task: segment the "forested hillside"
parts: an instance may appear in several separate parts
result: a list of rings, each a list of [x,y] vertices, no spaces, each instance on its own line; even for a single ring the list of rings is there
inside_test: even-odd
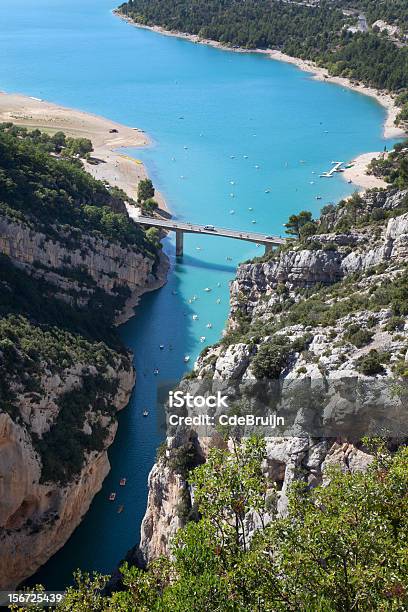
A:
[[[115,318],[133,292],[141,293],[156,279],[156,267],[159,259],[157,241],[129,220],[125,206],[126,194],[94,179],[83,169],[81,160],[92,152],[92,143],[85,139],[69,139],[60,132],[51,136],[4,123],[0,128],[0,479],[1,497],[0,520],[0,586],[4,588],[16,585],[29,576],[65,543],[86,512],[109,469],[106,449],[112,443],[116,430],[116,412],[127,404],[134,384],[134,374],[131,356],[123,346],[114,328]]]
[[[359,0],[353,3],[343,0],[333,2],[321,2],[315,6],[300,3],[282,2],[275,0],[181,0],[131,0],[118,8],[121,14],[143,25],[158,25],[170,30],[186,32],[234,46],[252,49],[261,48],[279,49],[293,56],[311,60],[327,67],[333,75],[347,76],[378,88],[398,91],[408,87],[408,50],[406,46],[397,45],[390,38],[371,29],[365,32],[349,30],[357,23],[358,10],[351,12],[351,8],[366,10],[369,24],[378,19],[388,19],[393,23],[406,23],[407,11],[406,3],[401,0],[379,3],[374,0]]]
[[[85,412],[96,399],[109,411],[116,383],[103,384],[103,373],[122,360],[130,368],[128,357],[112,327],[114,317],[130,294],[130,288],[112,271],[105,271],[111,278],[111,289],[99,288],[95,273],[86,266],[86,256],[94,258],[104,245],[117,244],[118,248],[137,249],[137,253],[150,258],[150,266],[154,267],[158,251],[145,232],[128,219],[124,202],[125,194],[115,189],[108,189],[83,170],[80,155],[87,155],[91,146],[89,141],[66,139],[62,133],[50,136],[5,124],[0,127],[0,309],[0,410],[18,419],[21,396],[28,394],[33,402],[40,399],[44,381],[44,369],[60,376],[78,363],[88,363],[96,367],[95,376],[100,382],[88,386],[88,391],[75,398],[76,417],[65,415],[70,418],[84,419]],[[98,449],[103,443],[103,435],[78,436],[74,428],[54,427],[37,443],[43,457],[43,477],[66,481],[81,468],[84,452],[93,438]],[[31,252],[15,251],[6,237],[11,230],[17,243],[20,231]],[[55,442],[52,450],[44,444],[55,435],[64,436],[65,454]],[[62,254],[61,268],[45,258],[57,253],[57,245]],[[75,254],[78,250],[84,258],[83,263],[75,264]],[[50,469],[53,452],[60,458]],[[38,260],[32,252],[38,243]],[[102,279],[103,265],[97,275]],[[103,402],[104,391],[109,401]]]

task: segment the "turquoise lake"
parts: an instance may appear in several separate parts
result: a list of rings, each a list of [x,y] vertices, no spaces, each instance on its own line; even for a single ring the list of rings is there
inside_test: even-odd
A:
[[[144,129],[153,141],[149,148],[129,152],[144,161],[157,188],[163,192],[174,215],[190,221],[283,235],[285,222],[290,214],[306,208],[317,214],[321,205],[336,201],[354,190],[338,176],[328,180],[317,178],[336,160],[346,161],[363,152],[383,150],[382,126],[386,112],[372,99],[332,84],[315,81],[307,74],[288,64],[272,61],[261,55],[228,52],[135,28],[114,16],[112,0],[2,0],[0,7],[0,90],[19,92],[105,116],[128,125]],[[83,521],[64,548],[34,576],[49,588],[59,589],[70,583],[72,572],[76,567],[110,573],[132,545],[138,543],[140,526],[146,505],[148,475],[162,436],[154,420],[157,381],[177,381],[186,369],[183,356],[190,355],[190,364],[206,344],[217,342],[228,314],[228,285],[239,262],[263,253],[254,245],[221,238],[186,236],[184,260],[175,263],[173,240],[165,240],[165,248],[172,261],[172,272],[164,289],[144,297],[135,317],[120,329],[124,341],[135,353],[138,382],[129,407],[119,415],[119,432],[109,452],[112,470]],[[119,492],[115,505],[106,500],[111,490]],[[129,479],[126,488],[117,486],[122,475]],[[124,513],[117,514],[117,504],[124,504]],[[141,416],[145,407],[149,409],[149,418]],[[160,370],[159,377],[152,374],[156,366]],[[194,294],[198,300],[188,303]]]

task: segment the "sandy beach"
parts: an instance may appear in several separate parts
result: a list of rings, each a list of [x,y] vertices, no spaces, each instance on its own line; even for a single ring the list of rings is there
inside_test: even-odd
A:
[[[185,39],[198,44],[205,44],[222,50],[243,53],[259,53],[264,54],[274,60],[281,61],[292,64],[304,71],[311,73],[316,79],[333,83],[353,90],[365,95],[375,98],[387,111],[387,116],[384,125],[384,138],[402,138],[407,136],[407,132],[394,124],[397,115],[400,109],[396,106],[394,97],[387,92],[380,91],[361,84],[357,84],[347,78],[330,76],[326,68],[321,68],[312,62],[304,60],[282,53],[281,51],[269,49],[258,49],[250,50],[242,48],[232,48],[219,42],[202,38],[197,35],[188,34],[176,31],[170,31],[158,26],[145,26],[137,23],[115,11],[113,11],[118,17],[126,21],[129,25],[154,31],[161,34]]]
[[[342,175],[345,180],[350,181],[364,191],[368,189],[376,188],[378,189],[385,188],[389,185],[384,180],[375,176],[367,174],[367,167],[371,160],[384,155],[384,152],[371,152],[369,153],[365,153],[357,157],[349,163],[353,165],[349,168],[346,168]]]
[[[0,92],[0,122],[12,122],[17,125],[52,133],[63,131],[67,136],[89,138],[92,142],[94,149],[92,156],[100,161],[97,165],[85,163],[85,169],[96,178],[123,189],[131,198],[136,199],[137,195],[137,186],[140,180],[147,177],[147,172],[141,161],[131,157],[120,151],[121,147],[141,147],[149,144],[148,138],[141,129],[128,127],[98,116],[73,109],[67,108],[34,98],[17,94],[9,94]],[[156,198],[162,210],[167,211],[166,203],[160,193],[156,192]]]
[[[293,57],[285,54],[279,51],[270,50],[264,51],[258,50],[258,52],[266,53],[270,57],[275,60],[282,61],[295,65],[304,71],[312,73],[315,79],[330,82],[353,90],[365,95],[375,98],[387,111],[387,116],[384,125],[384,138],[402,138],[407,136],[407,132],[394,124],[399,108],[395,103],[393,96],[386,92],[380,91],[362,84],[356,84],[347,78],[330,76],[327,69],[319,67],[312,62]]]

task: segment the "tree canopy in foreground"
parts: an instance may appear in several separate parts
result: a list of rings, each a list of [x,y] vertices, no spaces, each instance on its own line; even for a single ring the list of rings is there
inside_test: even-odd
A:
[[[173,559],[161,558],[151,563],[147,571],[126,565],[122,566],[123,589],[105,597],[101,590],[107,582],[107,577],[77,573],[75,587],[70,588],[59,610],[72,610],[163,612],[217,611],[236,612],[261,611],[336,611],[405,610],[408,605],[408,448],[402,446],[393,457],[380,446],[368,471],[355,473],[334,468],[328,471],[325,485],[310,489],[300,482],[291,487],[288,515],[265,524],[266,515],[274,514],[276,493],[261,467],[265,454],[265,442],[254,438],[236,446],[232,451],[212,449],[207,462],[194,470],[189,479],[194,486],[199,519],[180,530],[173,543]],[[259,528],[250,540],[244,519],[249,512],[258,520]]]

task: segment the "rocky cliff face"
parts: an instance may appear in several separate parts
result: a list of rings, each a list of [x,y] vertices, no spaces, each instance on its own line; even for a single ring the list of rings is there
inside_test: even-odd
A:
[[[198,380],[255,380],[264,376],[278,379],[282,388],[302,380],[327,381],[350,377],[354,380],[373,381],[380,385],[407,371],[408,342],[407,275],[408,215],[406,211],[407,192],[389,191],[367,193],[359,206],[360,222],[345,230],[336,229],[350,216],[348,205],[334,208],[321,217],[318,233],[258,261],[241,265],[231,286],[231,310],[225,337],[220,344],[205,351],[195,364],[194,375]],[[301,478],[311,486],[322,483],[326,466],[334,463],[350,471],[365,469],[372,459],[362,445],[344,438],[330,439],[292,436],[267,438],[267,461],[264,469],[279,491],[278,511],[285,514],[288,488],[294,479]],[[177,437],[168,439],[166,453],[154,467],[149,480],[149,498],[137,560],[145,563],[163,553],[169,553],[169,544],[176,528],[185,521],[186,513],[180,513],[180,503],[190,508],[194,498],[186,482],[172,470],[174,453],[186,446],[186,439],[179,432]],[[209,445],[217,442],[194,439],[193,446],[197,457],[205,457]],[[276,349],[272,364],[265,346]],[[248,531],[256,528],[248,518]],[[386,393],[384,402],[393,401]]]
[[[61,398],[74,390],[81,390],[86,377],[97,372],[96,368],[85,364],[75,364],[75,366],[56,375],[44,372],[42,378],[42,389],[38,399],[27,394],[16,394],[14,417],[0,412],[0,541],[1,545],[0,566],[0,584],[2,588],[13,588],[23,580],[32,574],[54,554],[66,541],[83,518],[95,494],[99,491],[110,468],[106,449],[113,441],[117,426],[114,412],[108,415],[90,405],[83,422],[83,431],[90,439],[99,427],[103,432],[103,445],[101,449],[86,452],[81,469],[66,483],[54,482],[48,477],[44,482],[42,459],[34,440],[41,439],[56,426],[61,407]],[[116,391],[109,397],[115,410],[120,410],[127,405],[136,378],[130,361],[126,355],[105,372],[105,378]]]
[[[0,252],[7,255],[19,266],[23,267],[38,278],[43,278],[60,289],[59,295],[67,299],[79,298],[85,304],[97,287],[111,295],[118,295],[121,288],[125,288],[132,292],[149,287],[156,279],[153,269],[154,260],[144,256],[134,248],[125,248],[119,244],[81,232],[72,228],[55,228],[52,235],[33,229],[27,223],[12,221],[4,215],[0,215]]]
[[[106,450],[113,440],[117,429],[115,412],[126,406],[134,385],[135,376],[129,354],[89,341],[82,348],[81,341],[61,330],[59,336],[67,357],[59,361],[59,353],[49,359],[41,355],[36,365],[25,352],[29,337],[14,346],[15,356],[9,359],[0,341],[0,371],[12,399],[4,404],[0,401],[0,588],[13,588],[33,573],[64,545],[87,511],[94,496],[100,489],[110,467]],[[37,287],[40,292],[45,288],[58,307],[58,300],[79,309],[85,308],[96,295],[101,304],[106,299],[121,309],[126,299],[134,302],[141,293],[164,283],[166,261],[156,273],[154,260],[131,248],[84,233],[79,236],[71,229],[58,229],[51,235],[2,215],[0,219],[0,251],[12,265],[33,281],[46,284]],[[75,406],[81,432],[82,460],[76,457],[74,443],[63,473],[54,470],[55,464],[61,465],[58,448],[66,444],[70,448],[70,433],[63,433],[71,406]],[[1,284],[5,293],[15,290],[6,277]],[[49,339],[45,330],[34,323],[33,331],[41,330],[45,345]],[[13,360],[25,364],[26,373],[10,365]],[[80,469],[71,469],[70,460]]]

